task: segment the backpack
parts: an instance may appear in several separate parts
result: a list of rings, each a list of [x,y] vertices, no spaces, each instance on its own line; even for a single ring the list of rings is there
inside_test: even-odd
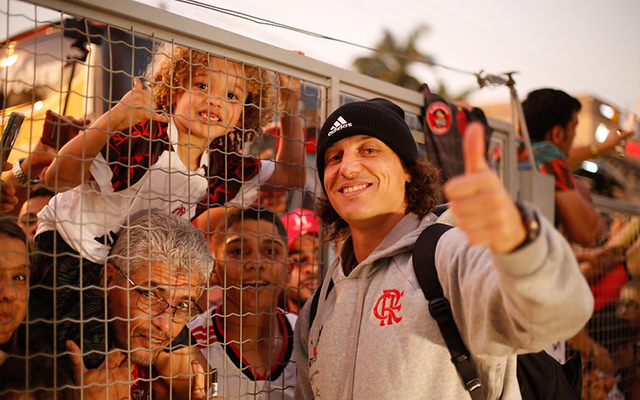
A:
[[[493,129],[490,126],[483,111],[478,108],[467,109],[448,102],[438,95],[431,92],[427,84],[422,84],[419,90],[424,98],[424,105],[421,110],[421,116],[424,135],[425,151],[427,160],[441,172],[441,177],[443,182],[464,172],[464,160],[461,156],[463,136],[467,125],[474,120],[484,124],[485,134],[485,148],[489,149],[489,145]]]
[[[413,252],[413,263],[416,276],[425,296],[429,303],[429,311],[438,324],[451,356],[451,360],[470,395],[473,400],[486,400],[476,368],[455,324],[449,301],[444,297],[443,290],[439,282],[435,265],[435,249],[440,236],[453,227],[437,223],[426,228],[417,239]],[[572,356],[565,364],[561,364],[543,350],[538,353],[517,355],[517,378],[523,400],[581,400],[582,374],[580,355]],[[312,299],[309,327],[313,322],[317,313],[320,286]],[[327,297],[334,285],[331,279],[327,292]]]

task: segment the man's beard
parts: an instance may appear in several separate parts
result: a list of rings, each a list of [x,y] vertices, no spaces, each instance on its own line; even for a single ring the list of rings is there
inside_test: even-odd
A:
[[[148,351],[150,350],[137,350],[129,353],[129,359],[131,362],[143,367],[148,367],[153,364],[159,355],[162,350],[158,349],[159,350]]]

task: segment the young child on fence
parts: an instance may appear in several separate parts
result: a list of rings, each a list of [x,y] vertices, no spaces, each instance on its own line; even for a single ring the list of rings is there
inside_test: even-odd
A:
[[[63,286],[84,287],[98,283],[98,275],[118,230],[130,220],[150,210],[163,210],[194,220],[201,215],[198,227],[208,227],[209,212],[234,200],[252,204],[247,193],[256,192],[261,184],[289,187],[302,186],[304,178],[304,142],[298,108],[299,82],[280,75],[280,102],[285,110],[281,116],[284,137],[275,162],[243,156],[244,148],[273,116],[278,95],[267,71],[186,47],[166,44],[158,48],[147,72],[148,88],[135,78],[133,89],[86,130],[64,146],[46,173],[46,184],[60,191],[41,212],[36,240],[49,256],[39,277],[45,292],[54,285],[58,288],[54,314],[53,290],[44,296],[44,306],[32,315],[51,320],[64,317],[69,308],[79,307],[79,293]]]

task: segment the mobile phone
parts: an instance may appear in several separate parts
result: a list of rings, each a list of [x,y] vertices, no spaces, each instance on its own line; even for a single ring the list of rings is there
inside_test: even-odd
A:
[[[47,110],[45,118],[42,136],[41,140],[43,144],[58,149],[61,147],[74,137],[78,135],[79,131],[79,127],[69,118],[58,114],[50,110]]]
[[[24,120],[24,114],[17,112],[12,112],[6,125],[3,132],[1,140],[0,157],[0,165],[4,166],[8,159],[18,134],[21,126]]]
[[[210,384],[208,392],[208,398],[213,398],[217,397],[218,393],[218,371],[217,369],[213,369],[211,373],[210,379]]]

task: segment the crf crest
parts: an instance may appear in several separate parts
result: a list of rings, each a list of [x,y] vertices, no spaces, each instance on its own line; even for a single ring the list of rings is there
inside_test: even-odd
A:
[[[390,325],[401,321],[402,317],[396,314],[400,312],[402,306],[400,300],[404,294],[404,291],[400,292],[394,288],[390,290],[383,290],[383,294],[377,301],[373,310],[375,316],[381,320],[380,326]]]

